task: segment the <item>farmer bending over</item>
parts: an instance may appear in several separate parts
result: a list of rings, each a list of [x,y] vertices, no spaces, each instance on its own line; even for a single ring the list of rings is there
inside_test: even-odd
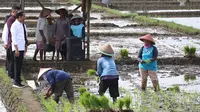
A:
[[[157,61],[158,52],[157,48],[153,45],[155,45],[155,41],[154,40],[150,34],[148,34],[144,36],[139,39],[144,42],[144,46],[142,46],[139,52],[138,58],[139,62],[139,70],[142,77],[142,82],[141,89],[145,91],[146,89],[147,82],[147,78],[149,75],[151,79],[153,84],[154,90],[157,91],[159,90],[159,87],[158,80],[156,72],[158,68],[157,67],[157,63],[156,59]]]
[[[101,80],[99,86],[100,84],[99,90],[99,94],[102,95],[105,93],[108,88],[109,88],[109,92],[111,97],[113,98],[113,102],[115,102],[117,98],[118,96],[119,98],[118,81],[119,77],[118,72],[116,69],[116,65],[113,58],[112,57],[114,56],[114,52],[112,48],[108,43],[107,45],[101,46],[99,49],[100,53],[102,54],[100,59],[98,59],[97,66],[97,73],[100,77]]]
[[[64,91],[65,91],[70,102],[73,103],[74,99],[74,93],[72,84],[72,80],[71,76],[67,73],[61,70],[54,70],[51,68],[43,68],[41,69],[40,70],[40,71],[38,75],[38,81],[42,80],[43,79],[49,82],[51,86],[47,91],[47,93],[45,95],[45,99],[49,98],[53,93],[54,95],[54,99],[57,103],[59,102],[59,98],[62,96],[63,92]]]

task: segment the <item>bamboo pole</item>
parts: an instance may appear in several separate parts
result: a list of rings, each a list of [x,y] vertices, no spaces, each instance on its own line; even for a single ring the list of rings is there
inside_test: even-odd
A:
[[[90,14],[91,4],[91,0],[87,0],[87,57],[88,61],[90,58]]]
[[[24,11],[25,5],[25,0],[20,0],[20,7],[22,11]]]
[[[71,14],[82,6],[82,4],[81,4],[78,6],[73,10],[68,14]]]
[[[44,8],[45,8],[42,3],[38,0],[36,0],[41,7]]]

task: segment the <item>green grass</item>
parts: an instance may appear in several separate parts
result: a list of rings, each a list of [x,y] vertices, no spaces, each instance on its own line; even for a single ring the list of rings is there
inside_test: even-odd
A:
[[[28,112],[26,107],[24,103],[20,101],[19,96],[20,98],[21,90],[17,89],[12,87],[12,84],[9,77],[8,76],[5,72],[5,70],[6,69],[0,68],[0,80],[1,90],[0,95],[1,93],[1,98],[5,104],[6,105],[11,109],[16,109],[12,111],[24,112]],[[12,101],[16,103],[17,101],[18,105],[17,103],[18,106],[13,108],[14,107],[9,107],[11,106],[15,106],[13,105],[12,105]]]
[[[134,18],[135,21],[145,26],[160,26],[172,31],[182,32],[183,33],[191,35],[196,35],[200,34],[200,30],[196,28],[191,27],[183,25],[177,24],[173,22],[168,22],[166,21],[153,19],[146,16],[139,16],[138,14],[134,13],[130,13],[126,14],[121,12],[118,10],[108,8],[104,7],[103,7],[96,5],[93,4],[92,7],[92,11],[104,12],[108,12],[106,13],[114,15],[121,17],[122,18]],[[80,4],[80,1],[78,0],[70,0],[71,3],[76,4]]]

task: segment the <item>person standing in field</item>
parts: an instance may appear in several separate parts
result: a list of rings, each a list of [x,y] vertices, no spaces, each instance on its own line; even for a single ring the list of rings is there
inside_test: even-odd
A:
[[[140,50],[138,55],[139,67],[140,74],[142,78],[142,81],[141,88],[144,92],[146,89],[147,83],[147,79],[149,75],[153,84],[154,90],[154,91],[158,91],[159,89],[159,85],[158,80],[157,73],[156,73],[158,69],[157,65],[157,61],[158,51],[156,47],[153,45],[155,45],[155,41],[154,40],[150,34],[148,34],[142,37],[140,37],[140,40],[144,42],[144,46],[142,46]]]
[[[68,12],[65,8],[61,8],[61,9],[55,11],[56,13],[60,15],[60,16],[56,21],[56,25],[55,36],[56,40],[55,44],[55,48],[57,55],[57,62],[59,59],[59,53],[61,53],[62,59],[62,60],[66,60],[66,52],[67,54],[66,47],[66,38],[69,38],[70,36],[70,22],[68,18]]]
[[[79,39],[84,39],[85,37],[85,27],[83,23],[81,23],[83,19],[81,19],[83,18],[78,15],[74,15],[71,19],[71,24],[72,22],[71,29],[71,36]]]
[[[27,35],[26,25],[24,23],[25,19],[25,15],[24,12],[21,11],[16,14],[16,19],[14,23],[13,23],[11,27],[12,43],[12,49],[14,57],[14,79],[15,81],[13,87],[22,88],[25,86],[21,83],[21,68],[22,70],[24,56],[27,51],[28,44]]]
[[[47,24],[48,22],[47,27],[47,39],[46,52],[53,52],[52,59],[53,60],[54,60],[55,50],[55,36],[54,38],[55,34],[55,20],[54,19],[50,14],[47,18]],[[45,54],[44,58],[46,56]]]
[[[40,17],[38,18],[36,32],[36,36],[35,34],[36,38],[36,48],[33,58],[34,61],[38,60],[36,58],[39,51],[40,53],[40,60],[43,60],[43,57],[45,53],[45,48],[47,40],[47,26],[46,17],[51,14],[52,10],[50,9],[43,8],[40,14]]]
[[[114,103],[117,99],[118,96],[119,98],[119,88],[118,86],[119,74],[117,70],[115,62],[113,58],[114,54],[114,52],[111,46],[112,45],[107,44],[98,48],[101,54],[101,58],[98,59],[97,64],[97,74],[100,78],[99,91],[98,91],[100,95],[103,95],[109,87],[109,92],[111,97],[112,97]]]
[[[18,6],[13,6],[11,12],[11,16],[6,16],[6,22],[4,26],[2,35],[2,39],[4,43],[4,47],[6,50],[6,69],[8,70],[8,74],[12,81],[13,83],[14,73],[14,58],[13,56],[11,44],[12,42],[11,35],[12,37],[11,33],[10,28],[11,30],[11,25],[13,24],[16,19],[16,15],[17,13],[20,9],[20,7]]]

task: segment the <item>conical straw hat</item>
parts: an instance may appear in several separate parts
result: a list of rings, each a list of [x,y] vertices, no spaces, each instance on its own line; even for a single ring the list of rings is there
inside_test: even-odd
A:
[[[105,44],[107,45],[100,46],[99,49],[100,53],[105,54],[103,55],[113,56],[114,54],[114,52],[110,44]]]
[[[52,68],[40,68],[40,71],[38,75],[38,79],[36,80],[40,81],[43,74],[50,70],[52,70]]]
[[[43,16],[47,16],[51,14],[53,11],[53,10],[47,8],[43,8],[42,11]]]
[[[146,40],[152,42],[154,45],[155,43],[155,41],[150,34],[147,34],[147,35],[140,37],[141,42],[142,41]]]

